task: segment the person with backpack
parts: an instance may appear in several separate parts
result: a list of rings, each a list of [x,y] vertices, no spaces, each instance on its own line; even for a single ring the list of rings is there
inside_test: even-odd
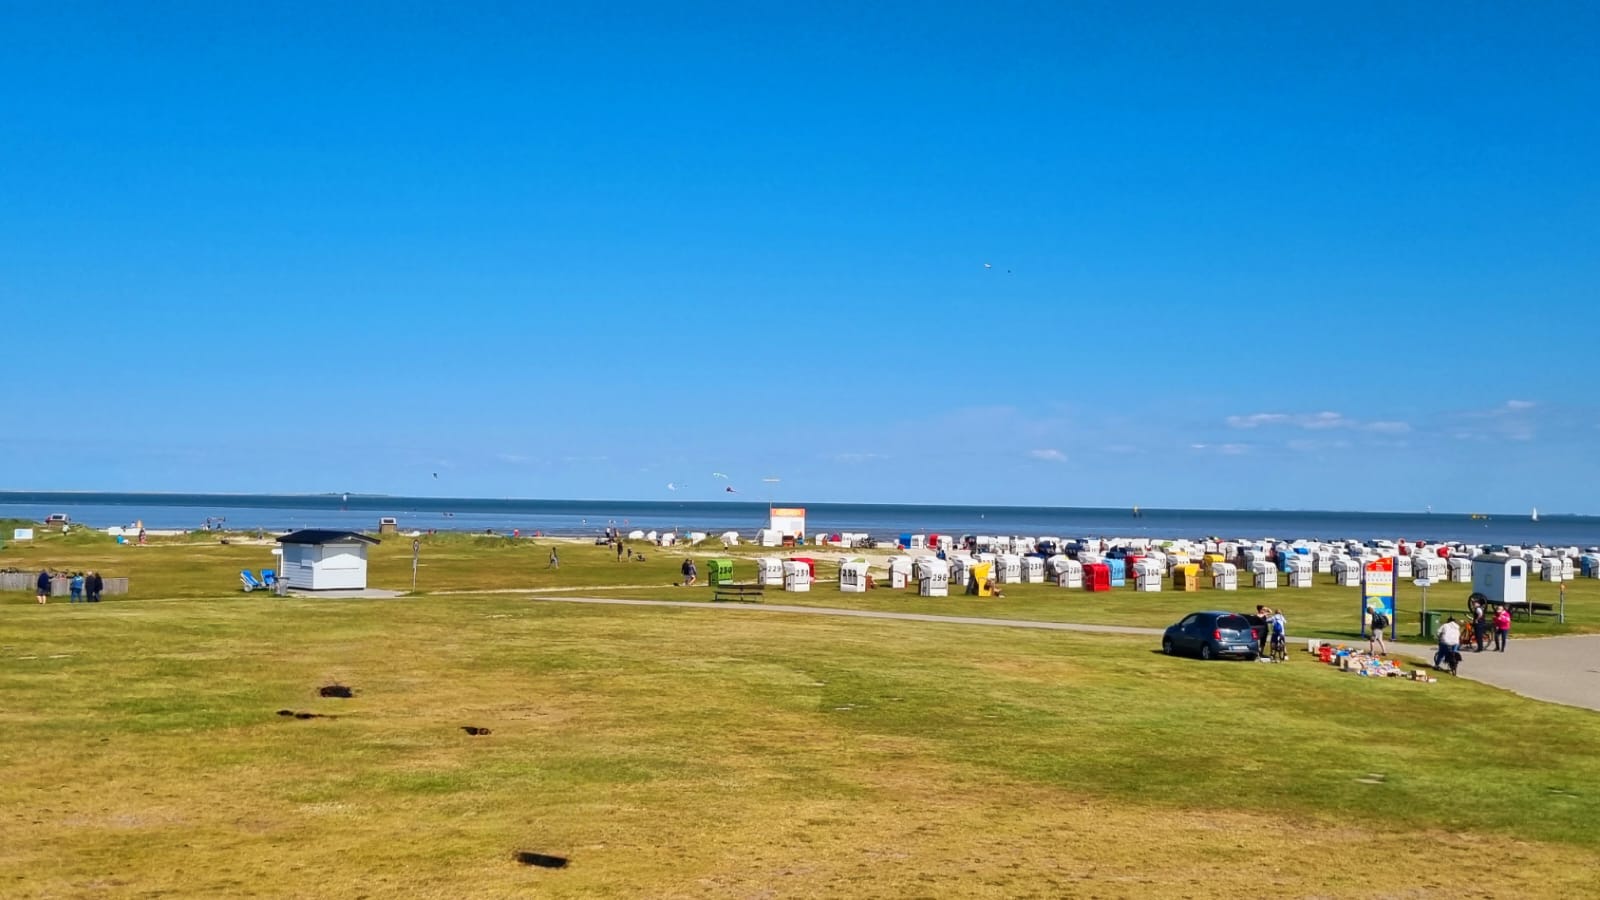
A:
[[[1287,629],[1286,620],[1281,611],[1273,611],[1267,622],[1267,629],[1269,633],[1271,658],[1277,662],[1287,662],[1287,657],[1286,643],[1287,639]]]
[[[1380,609],[1373,608],[1371,617],[1368,654],[1384,657],[1387,653],[1387,647],[1384,638],[1384,631],[1390,627],[1389,617]]]

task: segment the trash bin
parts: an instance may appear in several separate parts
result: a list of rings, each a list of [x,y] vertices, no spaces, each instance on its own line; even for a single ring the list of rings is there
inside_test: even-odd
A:
[[[732,561],[728,559],[712,559],[707,562],[707,579],[709,584],[713,586],[731,583],[733,579],[732,568]]]
[[[1442,612],[1429,610],[1420,612],[1421,638],[1434,639],[1441,624]]]

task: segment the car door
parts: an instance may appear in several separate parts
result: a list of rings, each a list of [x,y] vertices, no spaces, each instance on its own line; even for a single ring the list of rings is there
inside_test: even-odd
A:
[[[1191,652],[1198,652],[1202,621],[1204,617],[1199,614],[1191,614],[1179,623],[1178,637],[1174,642],[1178,649]]]

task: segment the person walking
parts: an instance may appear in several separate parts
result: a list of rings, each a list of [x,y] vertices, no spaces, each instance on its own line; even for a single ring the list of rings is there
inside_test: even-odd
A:
[[[46,570],[41,570],[37,577],[36,582],[37,588],[36,599],[38,604],[43,605],[47,603],[47,600],[52,591],[52,578],[50,573]]]
[[[624,552],[624,543],[619,534],[616,540],[616,557],[617,561],[622,561]]]
[[[680,568],[683,586],[690,586],[692,582],[694,568],[693,563],[691,558],[685,558],[681,564]]]
[[[1371,614],[1369,644],[1368,654],[1379,656],[1386,656],[1387,650],[1384,634],[1390,623],[1387,615],[1380,609],[1373,609]]]
[[[560,563],[557,548],[553,547],[551,549],[547,568],[552,569],[559,569]]]
[[[70,603],[76,603],[83,602],[83,596],[85,584],[85,576],[80,572],[73,575],[70,581]]]
[[[1438,642],[1438,646],[1434,660],[1434,667],[1438,669],[1443,668],[1442,664],[1451,662],[1459,651],[1460,637],[1460,626],[1455,617],[1451,616],[1441,625],[1436,634]]]
[[[92,603],[99,603],[104,586],[104,580],[98,571],[92,571],[87,576],[85,585],[86,591],[86,601]]]
[[[1494,620],[1495,628],[1495,652],[1504,652],[1508,641],[1511,628],[1511,613],[1508,606],[1499,606],[1496,612]]]

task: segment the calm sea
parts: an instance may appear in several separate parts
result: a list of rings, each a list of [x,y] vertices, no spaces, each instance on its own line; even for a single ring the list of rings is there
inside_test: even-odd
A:
[[[395,516],[402,530],[509,531],[516,529],[564,535],[595,535],[610,524],[630,529],[752,533],[768,521],[765,503],[460,499],[324,495],[240,495],[0,492],[0,517],[40,520],[52,513],[66,513],[74,521],[96,527],[141,523],[151,529],[197,529],[209,519],[223,519],[227,528],[281,530],[312,527],[375,531],[380,517]],[[1535,523],[1528,514],[1494,515],[1485,520],[1462,514],[1414,514],[1346,512],[1144,509],[1137,518],[1127,509],[806,503],[810,533],[852,531],[887,537],[906,532],[927,533],[1177,538],[1181,537],[1459,540],[1486,543],[1600,546],[1600,517],[1546,515]]]

